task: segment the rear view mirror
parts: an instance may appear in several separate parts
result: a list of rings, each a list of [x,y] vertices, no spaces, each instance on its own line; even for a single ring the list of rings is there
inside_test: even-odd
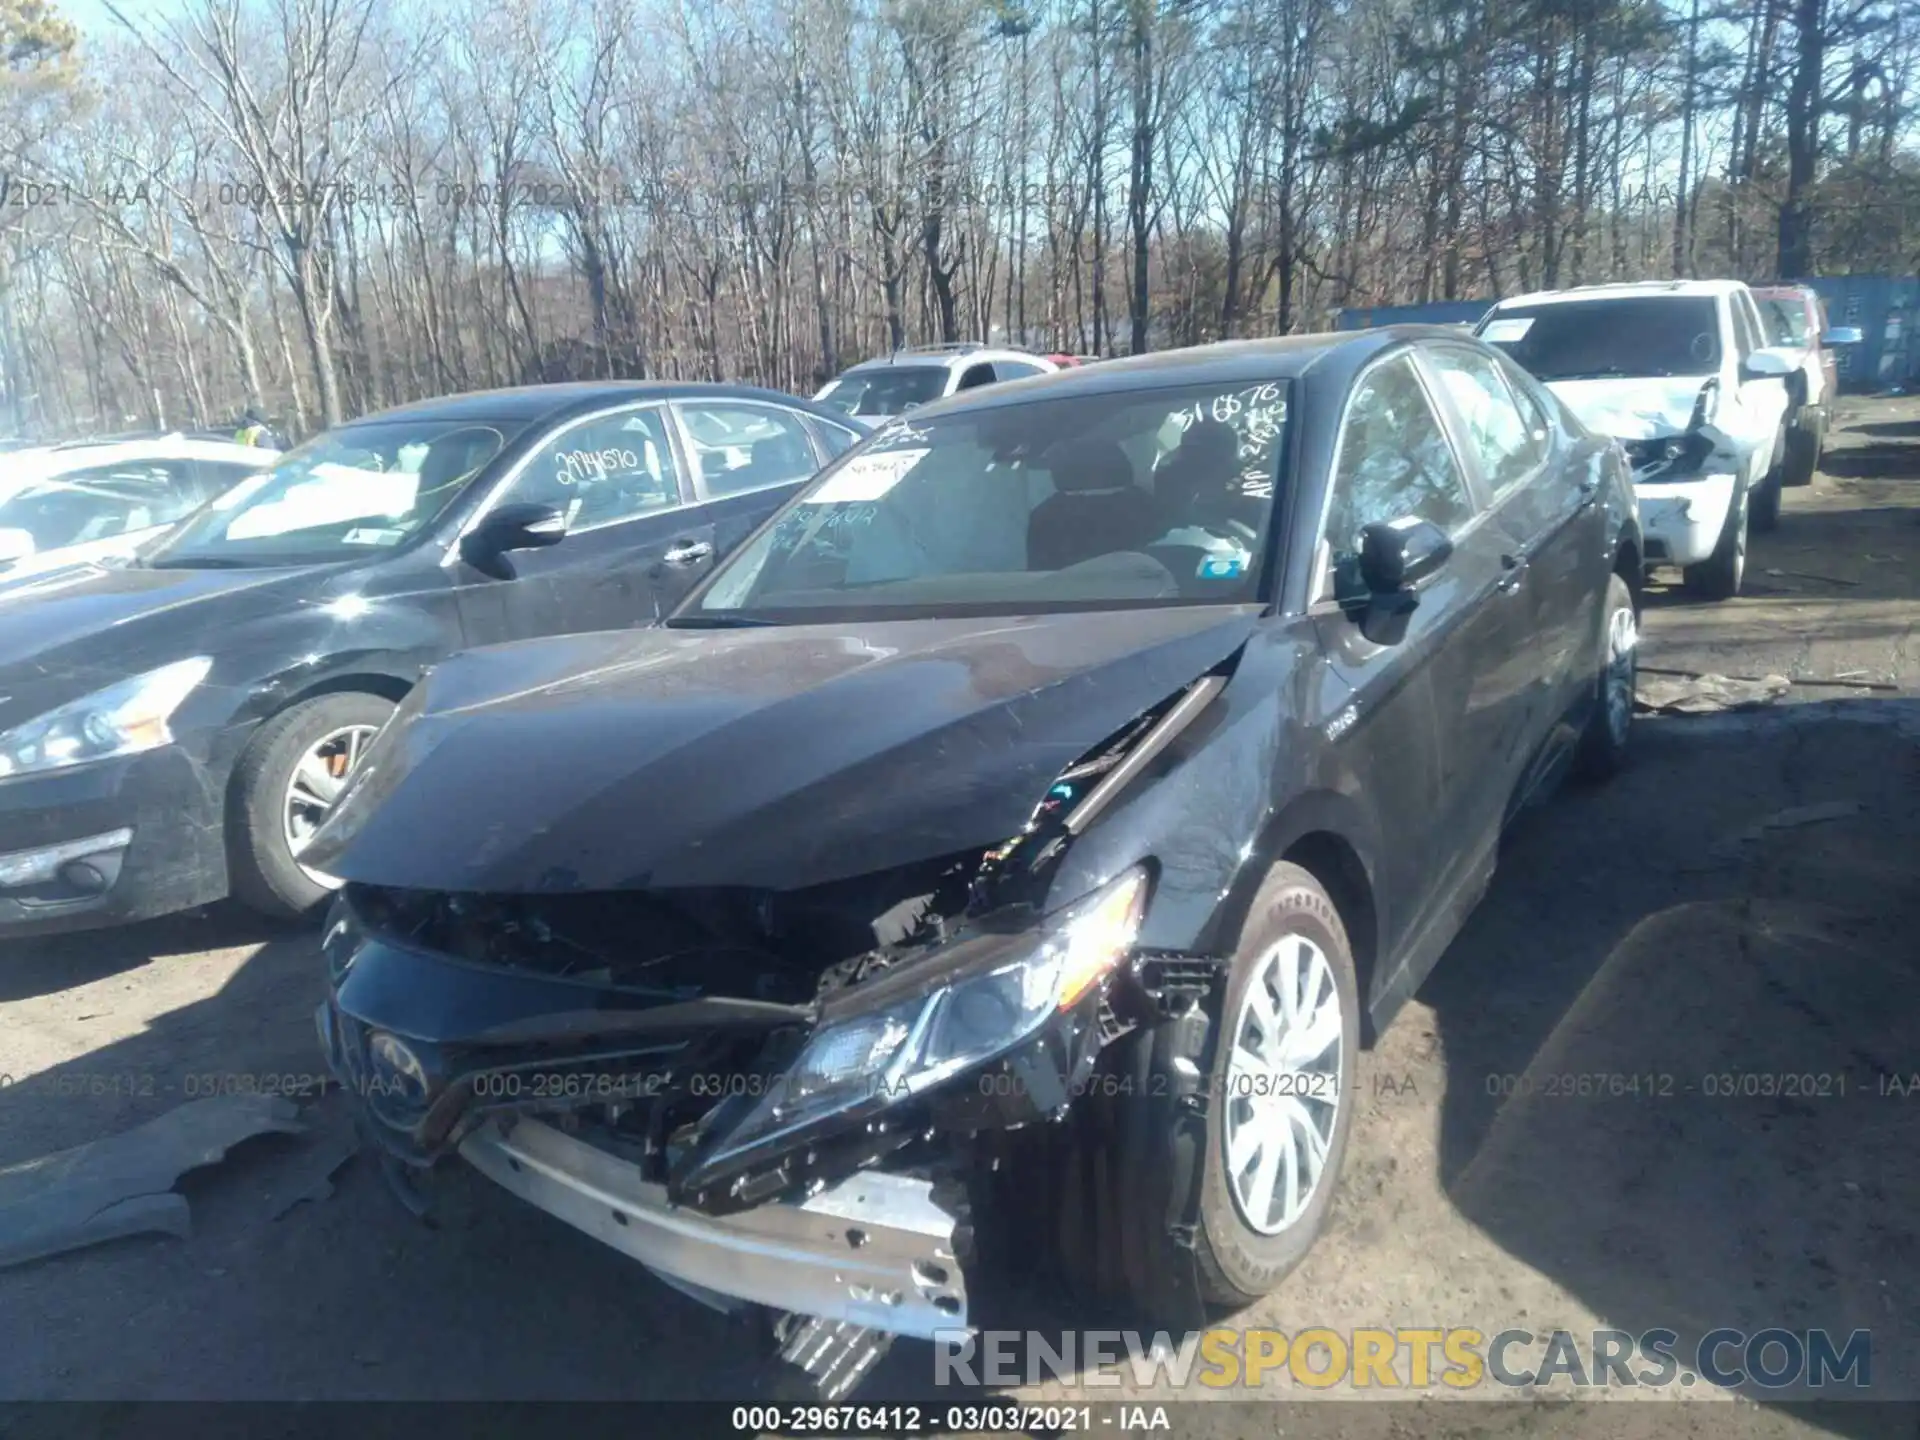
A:
[[[1863,340],[1863,331],[1857,327],[1848,326],[1830,328],[1821,335],[1821,344],[1826,347],[1835,347],[1860,344]]]
[[[490,512],[462,541],[462,556],[470,563],[491,574],[499,572],[501,556],[514,551],[551,547],[565,538],[568,526],[567,518],[560,510],[550,505],[523,502],[502,505]]]

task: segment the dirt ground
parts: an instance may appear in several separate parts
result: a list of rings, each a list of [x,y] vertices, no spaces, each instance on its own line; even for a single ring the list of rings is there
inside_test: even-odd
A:
[[[1745,713],[1641,716],[1631,768],[1608,788],[1570,791],[1525,819],[1505,850],[1493,891],[1418,997],[1365,1062],[1354,1144],[1328,1235],[1278,1293],[1234,1324],[1277,1327],[1673,1328],[1685,1341],[1716,1327],[1872,1330],[1874,1394],[1920,1401],[1920,1094],[1902,1094],[1920,1058],[1920,400],[1847,401],[1821,479],[1788,495],[1780,529],[1753,542],[1748,596],[1717,606],[1652,589],[1643,652],[1650,686],[1699,673],[1794,682],[1780,702]],[[126,1240],[0,1272],[0,1399],[733,1399],[748,1395],[754,1362],[735,1329],[574,1232],[473,1179],[431,1230],[401,1211],[363,1156],[342,1168],[333,1195],[288,1206],[346,1126],[337,1095],[309,1107],[310,1135],[257,1139],[181,1183],[193,1206],[193,1236]],[[317,1073],[311,1013],[322,991],[311,937],[274,935],[222,907],[131,930],[0,948],[0,1105],[0,1166],[93,1140],[157,1115],[220,1075]],[[1878,1411],[1845,1405],[1816,1417],[1739,1403],[1742,1434],[1892,1434]],[[928,1347],[899,1345],[875,1384],[877,1395],[912,1395],[931,1383]],[[1666,1076],[1635,1097],[1562,1097],[1553,1076]],[[1562,1434],[1554,1407],[1521,1406],[1472,1433]],[[1810,1097],[1718,1094],[1781,1074],[1821,1077]],[[1275,1434],[1270,1414],[1222,1406],[1210,1434]],[[1395,1413],[1395,1433],[1430,1434],[1439,1423]],[[1022,1394],[1072,1397],[1057,1383]]]

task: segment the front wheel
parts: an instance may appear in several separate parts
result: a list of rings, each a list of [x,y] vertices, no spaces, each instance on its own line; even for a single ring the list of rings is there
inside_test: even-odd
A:
[[[1580,778],[1592,781],[1608,780],[1622,769],[1626,761],[1637,687],[1638,620],[1633,594],[1626,580],[1616,573],[1609,577],[1605,600],[1604,641],[1595,705],[1579,741],[1574,770]]]
[[[1707,599],[1718,600],[1730,598],[1739,592],[1744,577],[1749,529],[1749,501],[1745,482],[1736,478],[1734,492],[1718,543],[1710,558],[1684,568],[1683,577],[1687,589]]]
[[[292,706],[261,725],[236,768],[233,786],[230,856],[233,892],[244,904],[274,919],[290,919],[308,914],[338,886],[335,880],[302,864],[299,858],[328,814],[375,735],[396,709],[392,703],[381,697],[358,692],[323,695]]]
[[[1351,949],[1340,915],[1314,875],[1284,861],[1273,868],[1253,902],[1234,960],[1216,1038],[1195,1253],[1201,1289],[1211,1303],[1241,1308],[1268,1293],[1305,1257],[1325,1225],[1347,1149],[1354,1107],[1360,1008]]]

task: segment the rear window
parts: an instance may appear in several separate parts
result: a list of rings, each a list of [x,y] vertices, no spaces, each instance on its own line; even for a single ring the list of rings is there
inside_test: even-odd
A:
[[[1769,344],[1800,345],[1807,343],[1809,330],[1806,304],[1798,297],[1785,298],[1758,298],[1759,309],[1768,331],[1767,339]]]
[[[843,413],[863,417],[890,417],[942,397],[950,373],[946,367],[912,366],[891,366],[881,369],[851,372],[832,383],[816,397],[822,403]]]
[[[1498,308],[1483,320],[1475,333],[1504,352],[1538,378],[1548,382],[1611,378],[1686,377],[1715,374],[1722,359],[1716,300],[1711,297],[1675,295],[1568,301]]]

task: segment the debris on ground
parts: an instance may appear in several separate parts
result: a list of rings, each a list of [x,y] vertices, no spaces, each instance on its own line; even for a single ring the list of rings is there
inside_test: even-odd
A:
[[[1790,578],[1809,580],[1821,583],[1850,587],[1858,587],[1861,582],[1857,580],[1820,574],[1787,570],[1779,568],[1767,568],[1764,573],[1769,577]]]
[[[1636,702],[1639,709],[1670,714],[1711,714],[1769,704],[1787,694],[1793,683],[1787,676],[1772,674],[1755,680],[1714,674],[1662,674],[1643,667],[1637,687]]]
[[[132,1130],[73,1148],[0,1168],[0,1267],[10,1266],[138,1233],[167,1233],[184,1238],[192,1232],[188,1201],[172,1189],[181,1174],[221,1160],[232,1147],[259,1134],[303,1132],[294,1104],[284,1097],[258,1094],[226,1094],[187,1102]]]
[[[361,1149],[359,1138],[351,1133],[329,1137],[306,1154],[285,1181],[271,1189],[268,1196],[269,1217],[277,1222],[303,1202],[321,1203],[334,1194],[333,1176]]]
[[[1728,681],[1737,684],[1764,687],[1784,679],[1793,687],[1829,687],[1899,693],[1901,685],[1866,678],[1875,672],[1863,669],[1843,671],[1830,677],[1799,675],[1789,677],[1773,676],[1764,677],[1744,676],[1702,676],[1699,672],[1640,665],[1638,673],[1642,676],[1659,676],[1697,680],[1705,678]]]

